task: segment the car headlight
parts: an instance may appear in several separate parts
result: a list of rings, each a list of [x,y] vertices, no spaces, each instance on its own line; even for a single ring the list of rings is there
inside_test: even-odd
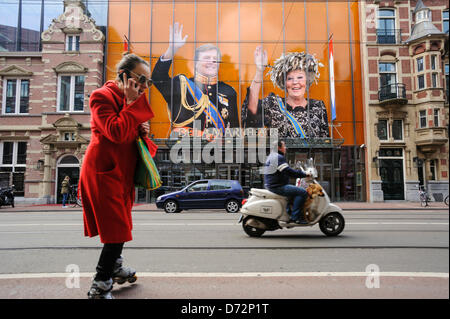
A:
[[[162,198],[162,196],[159,196],[157,199],[157,201],[160,201]]]

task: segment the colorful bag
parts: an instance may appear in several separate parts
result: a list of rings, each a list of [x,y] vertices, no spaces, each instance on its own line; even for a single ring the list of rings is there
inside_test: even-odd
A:
[[[149,190],[158,189],[162,184],[162,182],[157,168],[149,151],[145,142],[139,137],[136,139],[139,155],[140,155],[137,162],[135,171],[134,182],[136,187],[143,188]]]

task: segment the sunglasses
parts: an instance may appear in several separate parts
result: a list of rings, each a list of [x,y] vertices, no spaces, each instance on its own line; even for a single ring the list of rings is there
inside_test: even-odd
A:
[[[126,73],[128,75],[129,72],[131,74],[137,78],[137,82],[141,84],[147,84],[148,87],[151,87],[153,83],[153,81],[145,76],[146,75],[140,75],[130,70],[127,70],[122,72],[122,73]]]

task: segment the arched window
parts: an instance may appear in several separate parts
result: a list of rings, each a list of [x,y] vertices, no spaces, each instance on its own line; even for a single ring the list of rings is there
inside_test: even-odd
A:
[[[79,164],[79,161],[75,156],[69,155],[62,157],[59,161],[58,165],[68,165],[73,166],[75,164]]]

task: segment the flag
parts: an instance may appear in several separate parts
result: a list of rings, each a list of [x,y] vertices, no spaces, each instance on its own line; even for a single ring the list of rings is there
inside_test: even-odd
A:
[[[335,88],[334,67],[334,59],[333,48],[332,35],[329,41],[329,72],[330,86],[331,114],[331,119],[332,121],[336,119],[336,114],[335,93]]]

